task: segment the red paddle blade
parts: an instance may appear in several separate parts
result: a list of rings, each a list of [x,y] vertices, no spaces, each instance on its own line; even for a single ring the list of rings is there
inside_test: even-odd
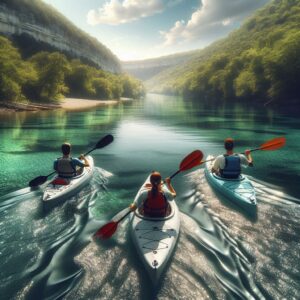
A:
[[[200,150],[196,150],[194,151],[184,158],[180,164],[180,171],[185,171],[190,169],[196,166],[201,164],[201,161],[203,157],[203,153]]]
[[[115,222],[112,221],[101,227],[94,235],[94,237],[99,238],[103,240],[110,238],[115,232],[117,228],[118,224],[119,223]]]
[[[286,141],[285,137],[278,137],[266,142],[260,146],[260,149],[263,150],[276,150],[284,146],[286,142]]]

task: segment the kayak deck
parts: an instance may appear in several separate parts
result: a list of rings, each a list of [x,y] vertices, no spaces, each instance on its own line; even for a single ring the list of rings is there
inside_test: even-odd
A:
[[[161,276],[173,252],[179,235],[180,225],[179,210],[174,200],[169,202],[171,210],[170,214],[163,218],[152,218],[143,216],[140,212],[136,211],[131,220],[131,230],[132,238],[138,253],[155,287],[158,283]],[[144,184],[136,196],[136,197],[147,188]],[[148,178],[146,182],[150,182]]]
[[[251,208],[256,207],[256,196],[255,189],[250,180],[245,175],[241,175],[239,179],[227,179],[220,177],[215,174],[211,172],[213,161],[206,162],[205,174],[207,179],[211,186],[220,192],[238,205],[244,208]],[[207,160],[213,159],[213,156],[207,156]]]
[[[64,179],[68,184],[54,184],[52,183],[61,179],[58,175],[50,181],[46,187],[44,191],[43,197],[42,199],[44,204],[48,203],[52,203],[70,197],[76,193],[85,185],[90,181],[93,175],[94,166],[94,162],[92,156],[86,156],[90,166],[89,167],[85,167],[83,173],[77,176],[72,178]]]

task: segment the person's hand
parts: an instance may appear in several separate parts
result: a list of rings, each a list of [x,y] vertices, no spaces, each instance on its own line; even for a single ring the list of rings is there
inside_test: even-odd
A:
[[[136,210],[137,206],[133,203],[132,204],[131,203],[129,207],[131,211],[132,211]]]
[[[248,156],[249,156],[251,152],[252,151],[248,149],[246,150],[245,151],[245,155]]]
[[[170,177],[166,177],[168,178],[165,178],[165,182],[168,184],[172,183],[171,182],[171,178]]]
[[[84,155],[82,153],[79,158],[80,160],[84,160]]]

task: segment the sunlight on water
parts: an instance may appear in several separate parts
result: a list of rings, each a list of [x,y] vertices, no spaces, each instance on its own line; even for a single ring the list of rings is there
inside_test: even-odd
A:
[[[0,165],[5,172],[0,175],[0,290],[5,299],[240,299],[296,299],[300,293],[298,267],[299,263],[300,197],[299,181],[300,169],[297,153],[299,146],[299,120],[281,115],[271,110],[259,111],[253,107],[244,108],[240,105],[214,107],[173,97],[149,95],[144,102],[138,101],[89,111],[72,113],[60,111],[33,113],[23,113],[1,117],[0,132]],[[117,220],[133,200],[136,193],[150,171],[159,170],[165,178],[177,171],[181,160],[193,150],[200,149],[205,155],[222,153],[223,138],[231,135],[236,139],[237,151],[253,148],[276,136],[286,136],[288,145],[279,151],[260,151],[253,153],[254,168],[244,170],[254,185],[257,197],[257,208],[254,215],[240,208],[230,200],[213,190],[206,180],[202,166],[186,175],[180,174],[172,181],[178,195],[176,201],[181,213],[181,223],[180,236],[174,254],[165,270],[159,286],[154,289],[131,241],[128,219],[119,224],[118,230],[111,239],[104,242],[92,240],[95,231],[112,219]],[[51,172],[54,159],[60,155],[59,147],[66,139],[72,143],[74,157],[93,148],[96,142],[107,133],[112,133],[115,138],[114,143],[93,153],[96,169],[92,182],[73,197],[48,211],[44,210],[41,200],[43,187],[32,190],[26,187],[31,179]]]

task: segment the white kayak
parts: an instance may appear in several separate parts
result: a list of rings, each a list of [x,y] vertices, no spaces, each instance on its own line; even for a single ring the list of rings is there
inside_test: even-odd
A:
[[[86,157],[89,163],[89,167],[85,167],[82,174],[79,175],[70,179],[61,178],[58,176],[54,177],[47,185],[44,191],[42,199],[43,203],[47,205],[53,204],[70,197],[77,193],[81,189],[88,184],[91,179],[93,175],[94,167],[94,162],[91,156]]]
[[[137,209],[131,219],[131,232],[132,238],[138,253],[151,279],[154,286],[157,286],[160,278],[173,252],[179,235],[180,225],[180,215],[175,200],[169,202],[170,204],[170,213],[165,218],[152,218],[143,216]],[[142,191],[149,190],[150,183],[149,181],[150,175],[137,194],[135,199],[137,199]]]
[[[232,201],[243,208],[250,209],[256,208],[256,196],[255,189],[248,177],[244,175],[240,175],[239,179],[226,179],[219,176],[211,172],[212,167],[213,163],[213,160],[206,163],[205,174],[208,181],[210,185]],[[210,160],[214,158],[213,156],[208,156],[206,160]]]

